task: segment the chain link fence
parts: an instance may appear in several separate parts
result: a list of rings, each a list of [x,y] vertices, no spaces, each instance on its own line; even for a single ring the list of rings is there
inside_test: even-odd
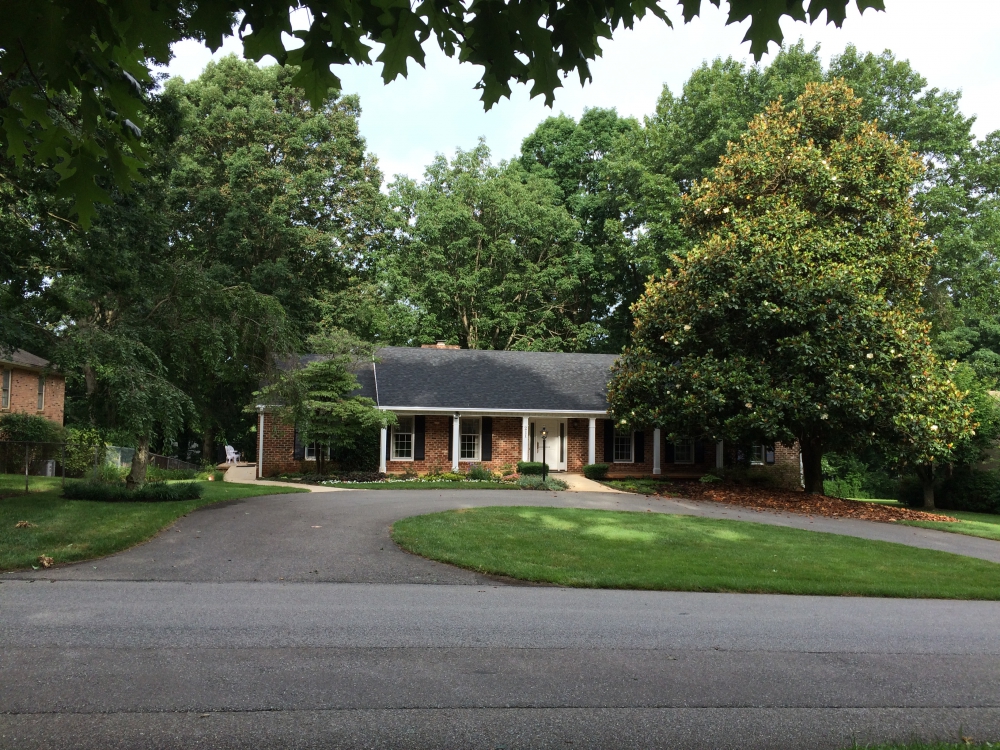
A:
[[[134,448],[89,443],[27,441],[0,441],[0,474],[24,475],[25,491],[29,491],[31,477],[60,477],[64,487],[66,477],[82,477],[93,469],[95,474],[104,467],[120,470],[130,467],[135,452]],[[148,465],[165,470],[201,470],[199,465],[171,457],[150,453]]]

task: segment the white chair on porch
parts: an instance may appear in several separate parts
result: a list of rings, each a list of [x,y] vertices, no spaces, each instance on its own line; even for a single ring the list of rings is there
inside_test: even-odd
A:
[[[239,462],[240,453],[236,451],[234,447],[230,445],[226,445],[225,448],[226,455],[226,459],[227,463],[231,464],[235,464]]]

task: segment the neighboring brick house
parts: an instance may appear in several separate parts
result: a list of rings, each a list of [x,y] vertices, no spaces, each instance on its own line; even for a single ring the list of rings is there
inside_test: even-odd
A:
[[[376,352],[376,361],[359,372],[360,394],[374,400],[380,409],[395,412],[399,423],[381,433],[379,470],[390,473],[466,471],[475,464],[498,470],[515,466],[520,461],[542,461],[542,452],[552,471],[579,472],[587,463],[609,463],[611,476],[660,475],[682,477],[698,477],[727,460],[722,444],[693,440],[665,443],[658,429],[617,430],[608,416],[606,389],[615,355],[471,350],[440,346],[416,348],[386,347]],[[258,477],[270,476],[289,471],[307,471],[316,463],[312,447],[300,445],[293,426],[281,424],[264,408],[259,416]],[[782,461],[798,463],[797,450],[794,457],[761,446],[746,449],[764,465]]]
[[[62,426],[64,419],[65,395],[65,378],[55,371],[47,360],[22,350],[15,350],[8,355],[0,354],[0,414],[15,412],[39,415]]]

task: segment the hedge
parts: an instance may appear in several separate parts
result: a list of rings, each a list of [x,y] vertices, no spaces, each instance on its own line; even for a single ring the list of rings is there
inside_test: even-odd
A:
[[[609,465],[605,463],[596,463],[594,464],[588,464],[583,467],[583,472],[584,476],[592,480],[598,480],[605,479],[609,470]]]
[[[129,490],[125,485],[94,482],[77,482],[66,485],[62,496],[68,499],[107,502],[162,502],[198,499],[202,494],[202,486],[196,482],[161,483],[148,483],[135,490]]]
[[[517,467],[518,474],[522,475],[539,475],[543,474],[543,466],[545,470],[545,473],[549,473],[549,469],[548,465],[541,462],[518,462]]]

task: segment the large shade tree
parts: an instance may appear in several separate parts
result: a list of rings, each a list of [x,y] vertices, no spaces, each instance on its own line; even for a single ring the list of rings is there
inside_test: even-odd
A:
[[[432,38],[446,54],[483,68],[479,86],[487,109],[520,82],[551,103],[563,76],[576,72],[582,82],[590,79],[589,63],[601,54],[600,40],[650,13],[670,23],[668,12],[657,0],[603,0],[596,2],[465,3],[461,1],[388,3],[377,0],[290,0],[269,3],[258,0],[105,0],[97,3],[74,0],[5,0],[0,28],[0,85],[4,85],[0,99],[0,142],[13,158],[32,154],[57,168],[65,194],[74,196],[83,223],[89,223],[95,202],[109,199],[104,182],[110,178],[124,190],[137,176],[146,153],[142,143],[143,83],[150,80],[149,67],[169,62],[172,44],[185,39],[202,40],[216,50],[237,24],[246,57],[259,61],[266,56],[297,67],[293,81],[317,108],[340,83],[330,66],[370,62],[375,43],[383,47],[377,57],[386,83],[407,72],[409,61],[424,64],[424,45]],[[764,3],[734,0],[728,6],[729,22],[751,20],[747,36],[758,59],[771,41],[782,41],[781,18],[814,21],[825,13],[828,23],[842,24],[848,7],[883,9],[883,0],[819,0]],[[682,15],[687,22],[701,11],[703,0],[682,0]],[[304,8],[309,28],[293,31],[291,13]]]
[[[391,197],[400,223],[398,240],[382,260],[385,276],[395,284],[390,291],[395,306],[411,311],[414,318],[413,343],[442,339],[470,348],[493,349],[584,350],[590,347],[596,328],[589,316],[590,306],[582,297],[582,279],[593,271],[593,257],[579,241],[579,225],[564,207],[558,186],[550,179],[526,171],[517,163],[493,165],[487,147],[482,142],[474,151],[458,152],[452,162],[440,156],[428,169],[421,183],[402,177],[393,184]]]
[[[695,185],[686,204],[686,222],[697,238],[692,250],[662,277],[652,281],[636,306],[635,336],[617,366],[609,392],[613,415],[624,423],[657,425],[669,434],[741,441],[800,443],[808,492],[822,492],[821,462],[824,451],[872,442],[895,447],[899,460],[920,467],[947,459],[956,441],[971,431],[970,409],[932,351],[918,303],[933,250],[912,207],[911,190],[923,174],[923,165],[903,146],[861,117],[861,102],[841,80],[829,84],[810,84],[790,109],[775,103],[753,121],[740,143],[732,145],[711,177]]]

